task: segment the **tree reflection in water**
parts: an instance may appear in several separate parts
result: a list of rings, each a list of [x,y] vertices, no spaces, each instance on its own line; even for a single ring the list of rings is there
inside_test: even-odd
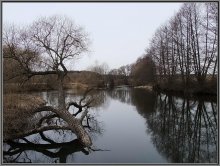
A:
[[[97,151],[106,151],[108,150],[99,149],[92,147],[87,147],[83,146],[81,142],[77,139],[70,141],[68,140],[74,138],[74,136],[72,132],[61,130],[54,131],[53,131],[46,135],[44,131],[37,134],[28,136],[20,139],[12,140],[8,141],[4,143],[4,149],[3,153],[4,159],[4,163],[33,163],[39,162],[46,163],[44,162],[51,163],[55,162],[66,163],[67,161],[67,157],[70,157],[72,163],[74,160],[74,152],[81,152],[86,155],[88,155],[92,152]],[[94,125],[95,120],[94,118],[89,129],[86,125],[89,132],[97,135],[101,134],[102,131],[100,127],[97,122]],[[55,142],[54,139],[59,140],[62,136],[62,140]],[[36,152],[40,153],[42,154],[37,155]]]
[[[218,128],[217,109],[217,105],[216,101],[206,100],[200,97],[196,98],[190,98],[178,97],[166,94],[158,94],[139,89],[124,88],[108,91],[100,91],[93,94],[93,97],[97,99],[93,106],[96,108],[108,102],[108,96],[116,100],[132,105],[134,105],[137,111],[146,121],[146,130],[157,150],[161,154],[170,162],[179,163],[217,163],[217,148],[218,144],[217,139]],[[60,136],[56,136],[57,131],[53,131],[53,134],[45,132],[32,137],[27,137],[4,143],[4,162],[45,162],[49,163],[56,162],[74,162],[74,153],[80,152],[86,155],[93,151],[102,151],[101,149],[87,148],[85,147],[66,130],[63,134],[62,132],[63,140],[59,141],[55,138],[60,138]],[[88,118],[90,119],[90,127],[84,126],[90,134],[98,135],[102,134],[102,126],[97,122],[95,117],[90,114]],[[70,94],[67,92],[65,96],[67,101],[70,98],[79,96]],[[55,97],[47,96],[51,106],[54,101],[56,103]],[[39,120],[36,115],[32,122]],[[55,120],[50,123],[57,123]],[[43,115],[39,115],[41,119]],[[54,96],[58,96],[55,93]]]
[[[121,101],[119,102],[130,104],[131,102],[131,93],[129,88],[125,87],[123,88],[118,88],[115,90],[111,90],[107,91],[108,95],[112,98]]]
[[[39,152],[49,157],[50,158],[55,158],[54,162],[57,162],[66,163],[67,157],[67,156],[72,154],[76,152],[82,152],[86,155],[90,154],[89,153],[89,151],[85,149],[85,147],[76,139],[72,141],[63,143],[56,143],[51,140],[51,141],[46,140],[50,143],[46,144],[42,144],[38,143],[38,144],[30,142],[27,140],[23,138],[22,140],[25,140],[25,143],[18,142],[12,141],[7,141],[8,145],[10,145],[10,149],[8,151],[4,151],[4,156],[12,156],[10,157],[4,157],[4,162],[24,162],[22,163],[28,162],[32,162],[31,156],[27,155],[29,154],[31,154],[27,152],[32,151]],[[57,149],[57,151],[53,152],[50,151],[50,149]],[[23,156],[22,154],[23,152]]]
[[[207,102],[202,98],[198,98],[198,100],[194,100],[185,98],[175,97],[171,95],[161,94],[156,95],[152,93],[132,91],[132,100],[133,104],[137,107],[137,111],[145,118],[148,126],[147,132],[151,134],[153,143],[156,146],[157,150],[171,162],[178,163],[217,163],[217,128],[218,124],[217,119],[217,106],[216,102],[211,101]]]
[[[153,142],[161,153],[165,155],[169,159],[173,162],[179,163],[183,163],[190,162],[190,163],[199,162],[203,163],[210,162],[217,162],[217,134],[216,103],[210,102],[204,102],[203,100],[199,100],[195,101],[187,99],[183,99],[167,95],[159,95],[156,103],[157,107],[154,113],[147,118],[148,124],[153,137]]]
[[[92,152],[97,151],[106,151],[108,150],[98,149],[94,147],[87,147],[82,144],[71,131],[67,126],[64,130],[64,127],[60,128],[58,127],[65,125],[66,122],[59,118],[54,116],[54,119],[47,120],[43,117],[49,117],[55,115],[48,112],[38,112],[32,115],[25,121],[26,125],[33,128],[40,123],[47,123],[49,131],[42,131],[29,134],[21,137],[18,134],[17,139],[11,140],[7,140],[3,145],[3,155],[4,163],[52,163],[57,162],[66,163],[69,157],[72,163],[74,160],[74,153],[78,152],[82,152],[83,154],[88,155]],[[89,132],[90,136],[95,137],[102,134],[103,130],[100,122],[98,122],[96,118],[94,112],[96,111],[92,111],[86,115],[86,119],[82,123],[83,127]],[[102,105],[106,98],[102,96],[104,92],[100,91],[99,92],[93,93],[88,96],[96,99],[91,105],[91,109],[98,106]],[[56,91],[48,93],[42,93],[43,97],[49,105],[56,106],[58,101],[57,96],[58,96]],[[74,98],[76,101],[82,97],[79,93],[78,95],[70,93],[65,93],[65,101],[71,100]],[[72,107],[72,113],[74,112]],[[51,129],[53,125],[54,129]]]
[[[113,98],[121,101],[136,106],[138,113],[146,119],[147,131],[151,136],[152,141],[159,153],[166,157],[169,162],[180,163],[217,163],[217,133],[218,129],[217,112],[217,105],[216,101],[206,101],[206,99],[199,97],[195,99],[191,99],[182,97],[176,97],[171,95],[161,94],[157,94],[139,89],[125,89],[123,90],[114,91],[108,94]]]
[[[77,152],[81,152],[86,155],[88,155],[93,151],[106,151],[108,150],[96,149],[95,149],[91,147],[87,147],[83,146],[79,140],[77,139],[67,142],[57,143],[52,140],[48,138],[42,133],[40,134],[42,139],[47,142],[46,144],[40,143],[35,143],[31,142],[25,138],[20,139],[22,140],[12,141],[8,141],[7,143],[10,147],[8,150],[3,152],[4,158],[4,162],[11,162],[9,163],[15,162],[20,163],[18,162],[27,163],[32,163],[33,158],[32,160],[33,154],[29,152],[33,151],[34,153],[38,152],[48,157],[49,157],[50,162],[55,162],[66,163],[67,161],[67,157],[72,157],[73,162],[74,158],[73,154]],[[35,160],[36,163],[36,157],[34,160]]]

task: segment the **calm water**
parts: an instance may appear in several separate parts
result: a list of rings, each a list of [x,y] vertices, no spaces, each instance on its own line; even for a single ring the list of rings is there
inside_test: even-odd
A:
[[[64,162],[69,163],[216,163],[218,154],[217,145],[217,129],[218,118],[216,101],[205,101],[199,98],[196,100],[182,98],[164,94],[157,94],[138,89],[126,88],[119,88],[111,91],[99,91],[93,94],[97,100],[94,106],[90,111],[91,126],[94,128],[89,132],[93,141],[92,149],[88,149],[80,146],[74,135],[67,131],[50,131],[44,132],[45,136],[53,141],[46,141],[38,134],[36,134],[26,137],[31,143],[20,139],[10,144],[4,143],[4,156],[5,162],[23,162],[46,163]],[[47,104],[57,106],[57,91],[38,93],[49,103]],[[80,97],[75,91],[70,90],[66,92],[66,102]],[[71,111],[75,111],[72,107]]]

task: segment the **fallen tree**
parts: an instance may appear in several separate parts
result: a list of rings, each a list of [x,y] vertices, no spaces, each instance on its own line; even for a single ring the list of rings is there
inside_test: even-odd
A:
[[[4,141],[6,141],[25,137],[26,136],[42,132],[49,130],[71,130],[77,137],[81,141],[83,145],[88,147],[92,145],[92,142],[90,137],[86,131],[84,127],[90,127],[89,120],[87,116],[88,114],[88,110],[91,106],[93,99],[94,98],[88,99],[87,94],[93,89],[88,89],[84,94],[82,98],[77,102],[72,101],[66,104],[66,108],[61,109],[59,108],[55,108],[51,106],[47,106],[45,101],[44,101],[38,97],[28,96],[23,96],[23,98],[20,97],[20,101],[15,102],[13,106],[13,102],[14,102],[18,96],[12,97],[11,102],[7,101],[9,97],[5,96],[4,101],[5,105],[4,106],[4,114],[6,118],[10,114],[22,114],[23,110],[23,116],[27,116],[19,122],[26,120],[24,119],[28,120],[28,115],[31,121],[32,125],[29,129],[23,129],[19,130],[18,125],[17,127],[16,122],[9,118],[4,120],[5,124],[5,128],[9,127],[8,130],[12,131],[18,129],[16,132],[10,132],[4,135]],[[71,114],[68,109],[72,106],[79,109],[75,113]],[[37,116],[37,120],[33,120],[33,117],[40,112],[44,112],[44,116]],[[15,123],[15,127],[10,129],[10,125],[6,121],[12,121],[10,122]],[[62,119],[62,123],[55,123],[54,119]],[[86,124],[83,125],[84,118]],[[15,108],[17,112],[13,112]],[[24,101],[25,103],[20,102]],[[25,126],[26,124],[22,125]],[[15,115],[10,115],[13,116]]]

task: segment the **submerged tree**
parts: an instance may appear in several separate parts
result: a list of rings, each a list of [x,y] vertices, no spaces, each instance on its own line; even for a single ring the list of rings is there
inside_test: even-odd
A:
[[[23,69],[21,74],[27,77],[27,80],[36,75],[48,75],[53,74],[57,76],[57,82],[59,95],[58,99],[59,101],[58,108],[42,105],[35,109],[35,111],[52,111],[54,114],[48,117],[42,117],[45,119],[57,117],[61,118],[68,124],[68,128],[77,135],[78,139],[86,146],[90,146],[92,143],[91,139],[82,124],[83,119],[87,116],[88,110],[93,100],[94,99],[87,99],[86,96],[91,90],[87,91],[78,103],[74,101],[67,103],[65,103],[63,84],[64,79],[68,72],[66,64],[67,61],[71,61],[78,57],[88,50],[89,41],[87,36],[82,27],[76,25],[73,21],[66,17],[56,16],[46,17],[41,18],[26,28],[18,29],[14,26],[8,28],[4,28],[3,35],[3,47],[7,47],[7,55],[4,51],[4,59],[9,58],[18,62],[19,66]],[[78,107],[78,111],[72,115],[69,111],[70,106]],[[79,118],[75,117],[81,113]],[[43,126],[37,126],[39,127],[36,131]],[[35,60],[37,57],[38,61]]]

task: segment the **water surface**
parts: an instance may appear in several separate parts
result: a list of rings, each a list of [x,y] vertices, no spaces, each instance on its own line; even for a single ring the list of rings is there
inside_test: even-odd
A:
[[[44,132],[45,136],[54,141],[49,143],[41,138],[39,134],[37,134],[26,137],[32,144],[28,143],[23,140],[16,140],[14,144],[8,144],[4,143],[4,158],[6,162],[23,162],[46,163],[62,162],[71,163],[217,163],[217,125],[217,106],[216,101],[210,101],[198,98],[196,99],[190,99],[164,94],[158,94],[139,89],[127,88],[119,88],[112,90],[104,90],[96,92],[96,96],[98,101],[90,111],[92,121],[91,126],[93,126],[94,130],[89,131],[93,141],[92,149],[86,149],[79,145],[73,133],[66,131],[50,131]],[[56,106],[58,101],[56,91],[38,93],[51,105]],[[69,89],[66,93],[66,101],[74,100],[78,99],[80,95],[75,91]],[[15,153],[17,149],[20,149],[19,153]],[[74,112],[74,108],[72,108],[71,112]],[[13,150],[9,150],[10,146]]]

